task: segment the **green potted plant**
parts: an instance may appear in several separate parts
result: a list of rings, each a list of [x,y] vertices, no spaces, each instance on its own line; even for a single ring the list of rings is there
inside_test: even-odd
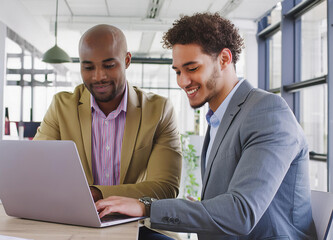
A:
[[[191,132],[186,132],[185,134],[181,134],[182,153],[183,157],[184,165],[184,174],[185,172],[184,181],[183,198],[194,200],[200,200],[200,196],[198,196],[199,188],[199,184],[197,180],[195,172],[196,172],[199,166],[199,158],[196,154],[196,151],[193,145],[189,143],[189,135],[193,135],[193,133]]]

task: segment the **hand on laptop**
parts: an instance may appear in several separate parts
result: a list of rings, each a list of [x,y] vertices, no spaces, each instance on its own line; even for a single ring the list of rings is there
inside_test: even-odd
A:
[[[107,198],[100,200],[95,203],[97,210],[99,213],[99,217],[101,218],[106,215],[112,213],[119,213],[131,216],[138,217],[145,216],[145,208],[144,204],[139,201],[138,199],[123,197],[116,196],[112,196]]]

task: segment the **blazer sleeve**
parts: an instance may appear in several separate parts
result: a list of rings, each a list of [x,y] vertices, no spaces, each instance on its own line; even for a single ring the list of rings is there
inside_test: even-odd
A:
[[[147,196],[153,197],[158,199],[169,198],[174,198],[178,195],[180,182],[182,161],[179,132],[178,132],[174,110],[172,104],[167,100],[165,100],[163,110],[156,128],[154,125],[155,130],[153,142],[150,153],[148,149],[143,148],[137,151],[148,151],[143,155],[148,154],[147,159],[133,159],[131,164],[139,164],[132,162],[135,161],[144,162],[146,165],[145,175],[137,178],[135,183],[126,183],[114,186],[95,186],[101,190],[104,198],[110,196],[124,196],[136,198]],[[133,166],[130,166],[133,176],[135,170]],[[147,124],[143,122],[142,124]]]
[[[286,103],[275,98],[261,99],[266,108],[252,108],[238,127],[238,132],[241,150],[239,159],[232,159],[236,156],[229,155],[230,161],[239,161],[225,193],[217,193],[214,197],[197,202],[192,202],[180,199],[171,200],[167,199],[153,202],[151,210],[151,224],[153,228],[183,232],[193,232],[205,234],[240,235],[246,235],[253,229],[269,206],[286,175],[290,165],[304,149],[307,150],[300,127]],[[210,173],[210,183],[221,184],[220,179],[223,169],[212,169],[215,173]],[[220,160],[222,154],[216,156],[215,162]]]

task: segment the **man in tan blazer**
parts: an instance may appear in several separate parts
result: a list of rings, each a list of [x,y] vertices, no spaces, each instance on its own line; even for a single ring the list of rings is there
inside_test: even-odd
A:
[[[99,199],[115,195],[139,198],[145,196],[150,196],[160,199],[177,197],[181,170],[181,155],[180,144],[173,107],[167,99],[157,95],[144,92],[128,83],[126,79],[125,71],[130,66],[131,54],[127,51],[126,38],[120,29],[107,25],[98,25],[87,31],[80,40],[79,48],[81,67],[81,75],[84,83],[76,87],[73,93],[63,92],[56,94],[38,130],[34,140],[71,140],[75,142],[82,162],[83,167],[95,201]],[[93,173],[93,161],[98,161],[92,154],[94,144],[92,143],[93,99],[97,104],[99,109],[107,116],[116,110],[126,95],[127,100],[122,142],[120,146],[120,177],[118,185],[96,185]]]

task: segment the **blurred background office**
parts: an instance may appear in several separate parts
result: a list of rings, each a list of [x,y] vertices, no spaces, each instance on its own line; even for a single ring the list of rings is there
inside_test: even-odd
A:
[[[327,0],[148,0],[57,0],[29,0],[0,0],[0,139],[30,139],[42,119],[55,93],[62,91],[72,91],[74,87],[82,82],[79,71],[78,42],[82,33],[94,25],[103,23],[115,25],[124,31],[128,42],[128,47],[133,56],[132,63],[127,71],[127,78],[130,83],[143,89],[170,98],[176,111],[180,133],[185,134],[192,134],[186,144],[194,144],[197,156],[207,127],[205,116],[209,106],[204,106],[198,112],[190,108],[186,95],[177,85],[175,72],[171,68],[171,51],[162,48],[161,40],[163,32],[172,26],[173,21],[183,14],[188,15],[202,11],[218,12],[223,16],[230,19],[239,29],[246,46],[236,67],[238,76],[247,79],[255,86],[282,96],[288,103],[304,130],[310,147],[310,164],[311,188],[324,191],[333,191],[333,79],[332,75],[333,61],[332,39],[333,29],[333,1]],[[71,62],[65,63],[47,63],[42,61],[43,54],[56,44],[69,55]]]

